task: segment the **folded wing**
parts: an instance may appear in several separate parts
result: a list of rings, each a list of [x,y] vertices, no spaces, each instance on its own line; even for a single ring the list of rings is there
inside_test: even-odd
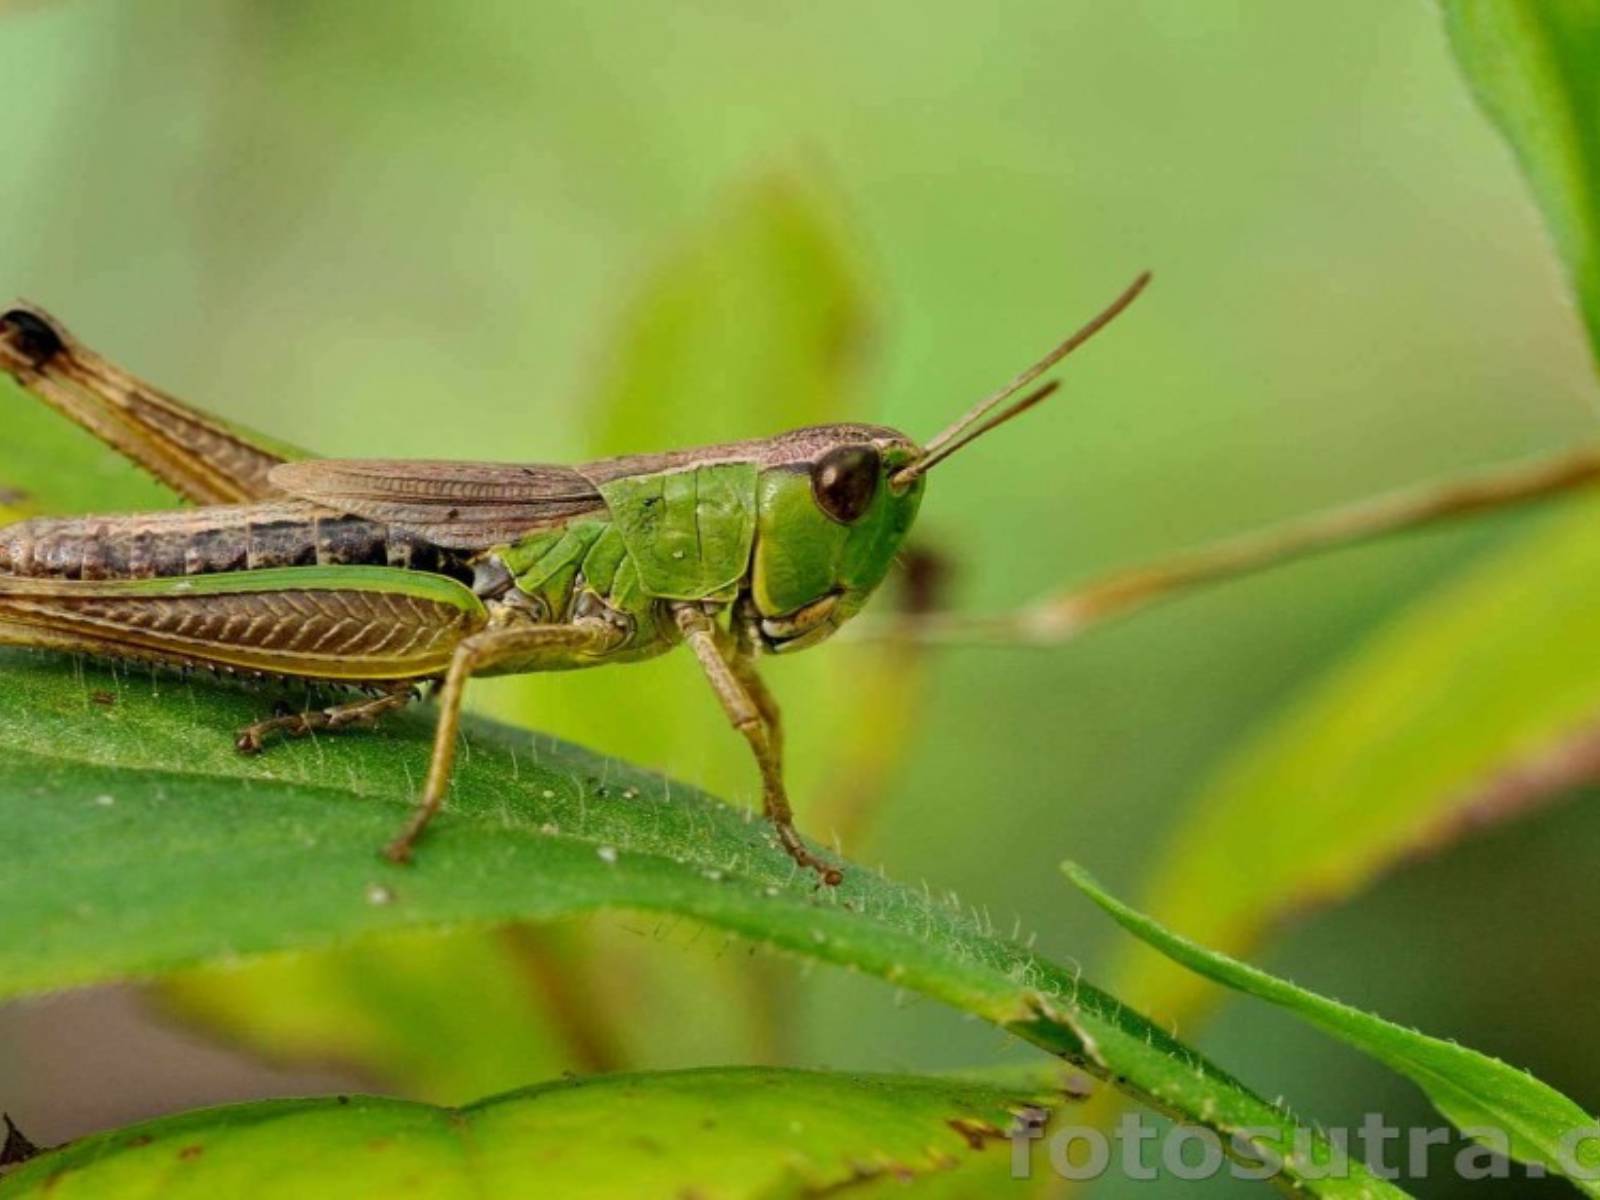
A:
[[[576,471],[562,466],[416,460],[339,460],[315,459],[285,463],[272,469],[269,482],[286,493],[350,515],[381,521],[419,534],[436,545],[456,549],[477,549],[504,543],[587,514],[605,512],[606,504],[598,491]]]

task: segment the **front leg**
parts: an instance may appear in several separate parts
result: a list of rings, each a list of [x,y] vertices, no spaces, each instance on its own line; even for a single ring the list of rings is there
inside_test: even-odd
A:
[[[756,669],[755,644],[747,628],[736,623],[734,632],[730,635],[714,625],[719,645],[726,660],[756,705],[765,723],[771,752],[781,771],[784,743],[782,715],[776,699]]]
[[[749,744],[762,774],[764,811],[786,852],[800,865],[816,872],[824,883],[834,887],[842,881],[841,869],[817,857],[807,848],[797,832],[782,777],[781,734],[776,703],[755,672],[749,655],[728,644],[728,637],[703,610],[691,604],[674,605],[674,619],[701,666],[728,719]]]

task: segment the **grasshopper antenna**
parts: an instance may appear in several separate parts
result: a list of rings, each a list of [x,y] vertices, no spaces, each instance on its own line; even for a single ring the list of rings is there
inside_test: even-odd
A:
[[[1034,391],[993,418],[985,420],[994,409],[1028,386],[1102,329],[1125,310],[1150,282],[1152,274],[1145,270],[1098,315],[1001,388],[980,401],[928,443],[922,456],[893,475],[890,480],[895,487],[903,487],[972,441],[1035,406],[1055,390],[1056,384],[1052,383]]]
[[[912,464],[896,473],[893,481],[898,484],[910,481],[979,437],[1021,415],[1044,400],[1059,388],[1060,380],[1051,380],[980,424],[952,440],[947,440],[939,449],[928,451]]]

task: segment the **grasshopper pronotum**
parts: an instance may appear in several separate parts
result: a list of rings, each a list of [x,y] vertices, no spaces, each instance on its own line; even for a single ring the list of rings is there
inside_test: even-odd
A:
[[[445,798],[454,757],[464,688],[471,675],[567,669],[648,658],[687,642],[730,722],[747,739],[761,771],[765,812],[787,854],[832,885],[841,873],[810,850],[797,834],[783,784],[780,710],[754,667],[758,653],[786,653],[819,643],[856,613],[885,577],[918,510],[928,470],[958,449],[1042,400],[1055,384],[1026,388],[1130,304],[1149,279],[1144,274],[1094,320],[922,447],[891,428],[860,424],[821,425],[758,440],[565,465],[317,459],[230,426],[146,384],[85,348],[42,310],[22,304],[0,313],[0,369],[199,507],[149,513],[29,519],[0,528],[0,643],[367,688],[369,693],[325,709],[264,719],[237,732],[239,750],[256,753],[268,736],[365,725],[409,702],[423,682],[442,682],[434,749],[422,796],[385,855],[402,863]]]

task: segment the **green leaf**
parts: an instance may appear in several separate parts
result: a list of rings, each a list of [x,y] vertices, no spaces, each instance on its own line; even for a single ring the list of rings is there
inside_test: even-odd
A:
[[[30,1161],[4,1184],[7,1197],[47,1196],[54,1200],[111,1196],[340,1198],[560,1197],[575,1200],[651,1195],[760,1200],[816,1195],[880,1180],[894,1185],[950,1171],[980,1156],[1010,1155],[1006,1134],[1033,1110],[1060,1100],[1038,1084],[1012,1087],[950,1079],[750,1069],[717,1069],[560,1082],[517,1091],[454,1110],[371,1096],[274,1101],[203,1110],[90,1137]]]
[[[1587,1194],[1600,1197],[1600,1124],[1573,1101],[1527,1074],[1479,1052],[1407,1029],[1354,1008],[1322,997],[1182,937],[1111,896],[1082,868],[1069,862],[1063,866],[1068,878],[1127,930],[1186,968],[1225,986],[1287,1008],[1318,1027],[1378,1059],[1417,1084],[1448,1119],[1470,1137],[1487,1128],[1504,1132],[1514,1158],[1566,1174]]]
[[[692,918],[793,953],[852,967],[956,1005],[1119,1084],[1139,1098],[1227,1134],[1247,1126],[1276,1130],[1271,1143],[1289,1149],[1293,1120],[1070,971],[994,935],[983,918],[952,900],[934,900],[853,865],[839,889],[819,888],[776,847],[765,823],[661,777],[535,734],[472,721],[450,804],[409,869],[387,864],[377,852],[406,811],[429,754],[428,720],[412,715],[383,733],[300,741],[248,760],[233,752],[227,730],[260,712],[260,695],[138,671],[114,673],[46,655],[0,654],[0,823],[9,902],[0,909],[0,996],[159,973],[276,950],[331,946],[382,930],[484,926],[618,908]],[[1350,1180],[1320,1184],[1322,1195],[1354,1194]]]
[[[1588,327],[1592,349],[1600,358],[1600,0],[1440,0],[1445,23],[1456,58],[1478,102],[1510,144],[1526,174],[1570,274]]]
[[[1487,781],[1513,764],[1538,761],[1593,724],[1600,709],[1600,676],[1591,668],[1600,648],[1600,612],[1589,600],[1600,586],[1600,500],[1584,497],[1507,550],[1497,552],[1413,603],[1228,755],[1198,793],[1154,868],[1141,906],[1159,921],[1181,921],[1197,939],[1226,953],[1245,953],[1285,917],[1316,904],[1339,902],[1403,859],[1445,842],[1477,823],[1521,810],[1516,799],[1500,811],[1477,803]],[[1115,991],[1185,1024],[1211,997],[1190,978],[1144,952],[1112,971]],[[1252,855],[1248,871],[1239,867],[1241,842],[1271,851]]]

